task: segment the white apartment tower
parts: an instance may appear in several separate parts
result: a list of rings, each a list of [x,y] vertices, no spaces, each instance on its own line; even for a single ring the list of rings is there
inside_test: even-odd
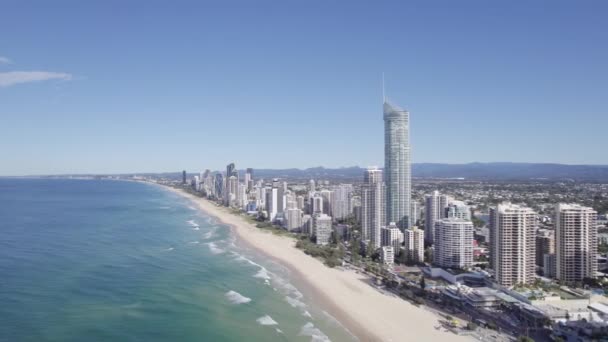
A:
[[[268,219],[272,222],[274,221],[279,211],[278,208],[279,203],[278,198],[278,189],[274,187],[270,188],[266,188],[265,195],[265,203]]]
[[[325,214],[319,214],[313,217],[314,227],[314,234],[316,237],[316,244],[321,245],[325,245],[329,244],[332,230],[332,218]]]
[[[353,188],[352,184],[341,184],[334,187],[331,202],[331,210],[332,216],[335,220],[344,219],[348,217],[351,213],[350,199]]]
[[[454,217],[442,219],[435,221],[435,227],[434,264],[440,267],[449,268],[456,268],[463,269],[471,267],[473,263],[473,251],[474,229],[471,221]]]
[[[425,196],[425,225],[424,229],[425,235],[425,241],[429,244],[434,244],[434,233],[435,221],[446,217],[445,215],[445,211],[451,199],[449,196],[442,194],[438,191],[435,191],[431,194]]]
[[[596,258],[597,254],[597,229],[596,224],[597,216],[597,212],[591,208],[582,206],[575,204],[557,204],[555,208],[556,273],[557,279],[566,284],[572,284],[581,282],[584,278],[595,278],[598,267]]]
[[[384,246],[392,246],[396,252],[398,252],[404,239],[404,235],[394,222],[392,222],[387,226],[381,228],[381,244],[384,248]]]
[[[287,209],[286,215],[287,223],[287,227],[288,231],[297,231],[302,229],[302,210],[295,208],[290,208],[292,209]]]
[[[407,262],[419,263],[424,262],[424,231],[419,229],[414,226],[404,231],[404,251]]]
[[[491,264],[495,272],[496,281],[501,285],[509,287],[518,284],[529,284],[534,281],[535,271],[535,233],[537,225],[537,215],[532,209],[506,202],[490,209],[490,242]]]
[[[370,167],[364,173],[364,181],[362,187],[362,197],[361,201],[362,207],[361,213],[362,233],[362,240],[370,243],[373,249],[381,247],[380,239],[381,227],[385,225],[385,187],[383,182],[382,171],[374,167]]]
[[[397,226],[404,230],[410,226],[411,194],[411,164],[409,132],[410,128],[409,116],[409,112],[396,106],[390,104],[384,98],[383,108],[383,112],[385,132],[385,166],[384,170],[385,174],[386,190],[386,217],[388,222],[396,222]]]

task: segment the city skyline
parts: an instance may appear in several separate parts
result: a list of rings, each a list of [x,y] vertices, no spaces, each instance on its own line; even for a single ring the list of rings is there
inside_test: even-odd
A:
[[[569,164],[607,164],[602,148],[594,137],[602,135],[608,123],[603,98],[607,47],[601,41],[607,24],[602,17],[604,3],[585,6],[552,2],[549,6],[527,4],[524,12],[517,3],[491,5],[475,1],[467,4],[419,5],[386,1],[380,4],[352,4],[346,8],[337,4],[312,3],[294,7],[265,3],[238,6],[183,3],[179,6],[123,4],[118,14],[103,3],[68,6],[69,2],[29,6],[20,2],[1,5],[0,28],[14,33],[6,38],[0,53],[1,149],[0,175],[155,172],[171,171],[167,164],[190,170],[199,169],[198,155],[212,170],[224,167],[224,155],[232,155],[241,164],[261,168],[368,165],[382,165],[382,123],[378,119],[382,72],[386,73],[387,95],[416,114],[412,119],[412,162],[553,162]],[[259,158],[252,150],[273,150],[272,158]],[[40,24],[26,28],[18,23],[36,21]],[[447,145],[460,153],[443,153]],[[310,19],[318,24],[311,30]],[[241,148],[254,143],[254,149]]]

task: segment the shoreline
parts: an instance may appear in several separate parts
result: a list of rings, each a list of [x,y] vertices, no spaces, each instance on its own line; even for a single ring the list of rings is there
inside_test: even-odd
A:
[[[206,199],[195,196],[177,188],[146,182],[158,186],[189,200],[200,210],[228,226],[239,242],[261,254],[277,261],[288,269],[290,277],[301,291],[315,304],[332,316],[350,333],[362,341],[399,341],[414,336],[416,340],[427,341],[441,339],[448,341],[458,341],[473,340],[469,337],[459,335],[434,329],[438,324],[439,317],[423,308],[419,308],[400,298],[385,295],[372,287],[369,277],[351,270],[343,270],[327,267],[319,260],[307,255],[295,247],[296,240],[290,237],[276,235],[258,228],[240,216],[234,214]]]

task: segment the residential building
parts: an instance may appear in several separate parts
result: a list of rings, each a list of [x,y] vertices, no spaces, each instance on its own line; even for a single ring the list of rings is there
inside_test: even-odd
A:
[[[555,242],[554,231],[545,229],[539,229],[535,238],[536,244],[536,256],[535,260],[538,267],[544,267],[544,254],[555,254]]]
[[[381,228],[381,246],[390,246],[394,247],[394,251],[399,251],[404,240],[404,235],[394,222],[392,222],[387,226]]]
[[[535,273],[535,233],[537,225],[537,214],[529,208],[506,202],[490,209],[490,239],[491,265],[495,272],[496,281],[501,285],[509,287],[518,284],[530,284],[534,281]]]
[[[382,171],[374,167],[370,167],[364,173],[364,181],[362,187],[362,208],[361,212],[362,240],[370,244],[373,249],[379,248],[381,245],[380,241],[381,227],[385,225],[385,187],[383,182]]]
[[[353,191],[353,187],[352,184],[340,184],[332,189],[333,191],[331,201],[331,210],[332,216],[335,220],[339,220],[344,219],[351,215],[350,198]]]
[[[419,229],[416,226],[409,228],[404,231],[404,248],[405,258],[407,262],[416,263],[420,263],[424,262],[424,231]]]
[[[462,201],[450,200],[447,205],[445,209],[445,213],[444,218],[452,218],[450,217],[458,218],[469,221],[471,220],[471,214],[470,207]]]
[[[425,241],[429,244],[434,244],[434,233],[435,221],[440,219],[445,218],[446,209],[451,199],[449,196],[442,194],[438,191],[435,191],[431,194],[425,196]]]
[[[559,281],[566,284],[573,284],[582,282],[586,278],[595,278],[598,269],[597,260],[597,228],[596,224],[597,216],[597,212],[591,208],[575,204],[557,204],[555,210],[556,257],[556,276]]]
[[[455,217],[451,217],[435,221],[434,253],[433,251],[434,262],[433,263],[439,267],[448,268],[454,268],[465,269],[471,267],[473,263],[473,256],[474,228],[471,221]]]
[[[286,215],[287,223],[287,230],[290,231],[300,231],[302,228],[302,210],[295,208],[291,208],[293,209],[287,209]]]
[[[272,222],[274,221],[278,213],[278,206],[279,204],[278,199],[278,195],[279,189],[275,187],[270,188],[266,188],[266,194],[265,203],[267,215],[268,219]]]
[[[381,257],[384,264],[390,267],[394,265],[395,250],[394,247],[390,246],[383,246],[381,249]]]
[[[332,228],[332,218],[324,213],[313,216],[314,228],[314,234],[316,237],[316,243],[319,245],[325,245],[329,244],[331,236]]]
[[[409,119],[409,112],[389,103],[384,98],[383,109],[383,114],[385,126],[385,166],[384,170],[385,174],[386,190],[386,221],[390,222],[394,222],[402,229],[407,229],[410,225],[411,195],[411,162],[410,158]]]

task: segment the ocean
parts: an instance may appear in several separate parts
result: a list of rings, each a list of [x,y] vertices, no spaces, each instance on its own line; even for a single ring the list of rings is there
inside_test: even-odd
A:
[[[62,179],[6,179],[0,179],[0,341],[320,341],[352,341],[356,339],[328,314],[316,306],[290,283],[288,269],[237,243],[227,227],[192,207],[188,200],[154,185],[123,181]]]

